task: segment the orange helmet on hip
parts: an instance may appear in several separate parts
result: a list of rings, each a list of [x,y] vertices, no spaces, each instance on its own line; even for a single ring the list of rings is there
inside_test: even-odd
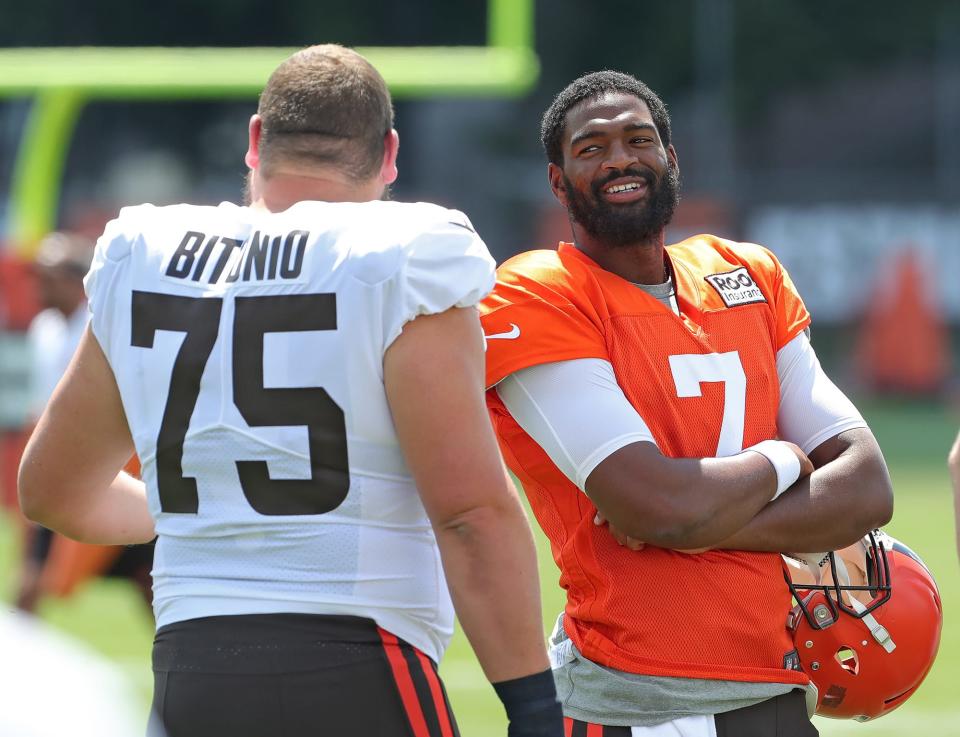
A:
[[[936,657],[942,625],[942,606],[935,580],[919,556],[901,542],[877,530],[863,538],[857,545],[827,554],[810,584],[800,580],[788,581],[797,603],[789,622],[801,664],[816,690],[816,713],[822,716],[866,721],[889,713],[907,700],[924,680]]]

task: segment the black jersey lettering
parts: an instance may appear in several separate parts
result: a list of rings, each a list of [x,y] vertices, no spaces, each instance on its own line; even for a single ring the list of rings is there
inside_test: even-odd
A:
[[[309,232],[304,230],[296,230],[280,235],[272,235],[256,231],[246,240],[217,235],[208,236],[201,231],[187,231],[171,257],[164,272],[166,276],[206,284],[225,282],[259,282],[279,279],[290,280],[298,278],[303,268]]]

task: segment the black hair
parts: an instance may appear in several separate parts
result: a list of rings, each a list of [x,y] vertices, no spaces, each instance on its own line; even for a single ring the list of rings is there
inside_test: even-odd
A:
[[[664,147],[671,143],[671,126],[669,114],[663,101],[645,84],[631,75],[609,70],[585,74],[572,82],[555,97],[552,103],[543,116],[541,124],[541,141],[549,161],[562,167],[563,161],[562,139],[565,131],[567,114],[569,110],[583,101],[599,97],[605,93],[618,92],[636,96],[647,105]]]

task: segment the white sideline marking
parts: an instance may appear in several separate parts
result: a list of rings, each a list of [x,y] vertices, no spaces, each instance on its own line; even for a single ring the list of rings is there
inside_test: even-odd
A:
[[[949,711],[914,709],[907,706],[873,722],[859,723],[852,720],[840,720],[817,718],[814,722],[822,737],[835,737],[850,735],[861,737],[901,737],[908,734],[942,737],[960,737],[960,711]]]

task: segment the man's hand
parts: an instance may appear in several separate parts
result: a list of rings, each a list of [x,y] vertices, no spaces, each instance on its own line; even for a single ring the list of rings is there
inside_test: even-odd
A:
[[[631,550],[636,551],[642,550],[646,547],[646,543],[640,540],[630,537],[617,528],[604,517],[602,513],[598,510],[595,515],[594,520],[594,525],[601,526],[606,524],[610,533],[619,545],[627,547]],[[712,549],[709,547],[689,549],[674,551],[688,554],[697,554]]]
[[[631,537],[622,532],[606,519],[598,509],[594,518],[594,524],[600,526],[607,525],[609,531],[620,546],[625,546],[634,551],[642,550],[646,544],[642,541]]]
[[[807,455],[796,444],[786,441],[780,441],[791,448],[796,455],[800,463],[800,479],[810,475],[815,469],[814,465]]]

